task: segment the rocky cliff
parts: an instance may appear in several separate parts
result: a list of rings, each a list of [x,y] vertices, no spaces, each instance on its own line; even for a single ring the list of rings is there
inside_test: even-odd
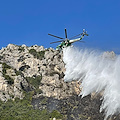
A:
[[[72,96],[72,94],[78,94],[79,92],[79,88],[77,84],[79,84],[76,82],[66,83],[65,84],[63,79],[64,75],[65,68],[64,67],[64,63],[62,59],[62,52],[55,51],[55,50],[51,48],[47,49],[44,49],[44,47],[35,45],[30,47],[24,46],[26,45],[19,46],[11,44],[9,44],[6,48],[2,48],[0,51],[0,92],[1,96],[0,98],[2,101],[6,101],[9,99],[13,99],[17,97],[21,99],[24,97],[23,92],[24,91],[29,91],[36,90],[40,91],[40,95],[38,91],[34,97],[41,95],[49,97],[53,97],[57,99],[66,98],[64,97]]]
[[[99,109],[101,101],[99,100],[100,96],[98,96],[94,98],[90,96],[88,96],[82,99],[78,96],[80,92],[80,88],[79,87],[80,83],[76,81],[70,82],[68,83],[64,82],[64,78],[65,66],[62,57],[63,57],[63,53],[55,50],[51,48],[47,49],[46,50],[43,46],[39,46],[35,45],[30,47],[28,47],[25,45],[19,46],[11,44],[10,44],[6,47],[1,49],[0,52],[0,97],[1,101],[6,102],[9,100],[13,100],[14,101],[19,98],[20,100],[25,99],[26,95],[26,94],[31,93],[31,97],[30,106],[31,104],[33,109],[46,110],[49,112],[56,110],[63,116],[59,118],[65,120],[103,120],[104,118],[104,114],[99,112]],[[120,116],[114,116],[109,119],[119,120]],[[5,109],[1,108],[0,109],[4,110]],[[35,119],[37,120],[37,118],[33,118]],[[45,120],[47,119],[49,118],[45,118]]]

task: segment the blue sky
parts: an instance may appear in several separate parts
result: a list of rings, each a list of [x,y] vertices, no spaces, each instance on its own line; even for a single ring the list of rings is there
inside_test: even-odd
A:
[[[120,36],[119,32],[120,24],[120,0],[65,0],[13,0],[1,0],[0,3],[0,42],[1,40],[0,48],[7,46],[10,43],[20,45],[25,44],[29,46],[36,44],[38,45],[42,45],[46,48],[52,47],[54,48],[60,43],[56,44],[48,44],[51,42],[59,40],[59,39],[49,36],[48,37],[48,33],[54,34],[60,36],[60,37],[64,37],[64,28],[67,28],[68,35],[68,39],[69,38],[77,34],[81,33],[83,28],[84,28],[88,31],[89,35],[90,36],[83,38],[86,43],[82,43],[78,42],[73,44],[76,46],[83,46],[87,47],[100,49],[105,50],[112,50],[116,52],[116,53],[120,53]]]

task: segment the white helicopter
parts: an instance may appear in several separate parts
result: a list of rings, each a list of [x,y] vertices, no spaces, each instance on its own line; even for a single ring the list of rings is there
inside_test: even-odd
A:
[[[83,39],[84,35],[88,36],[87,31],[86,32],[84,28],[82,33],[75,36],[69,39],[67,37],[67,31],[65,27],[65,38],[62,38],[51,34],[47,34],[49,35],[63,40],[59,41],[49,43],[51,44],[61,42],[61,44],[56,47],[56,50],[61,50],[66,47],[71,46],[71,44],[78,41],[82,42],[84,41],[80,41]],[[80,36],[82,37],[77,38],[75,37],[77,37]],[[76,38],[76,39],[72,39],[75,38]]]

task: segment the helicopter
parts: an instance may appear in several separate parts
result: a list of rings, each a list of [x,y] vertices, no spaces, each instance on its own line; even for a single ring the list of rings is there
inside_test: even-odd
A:
[[[61,44],[56,47],[56,50],[60,50],[61,52],[62,49],[72,45],[72,43],[79,41],[82,42],[84,41],[81,41],[85,35],[88,36],[87,31],[86,32],[84,28],[82,33],[72,37],[69,39],[67,37],[67,31],[65,27],[65,38],[59,37],[55,35],[49,34],[48,35],[61,39],[60,41],[51,42],[50,44],[61,42]],[[77,37],[80,36],[82,37],[77,38],[75,37]],[[76,38],[76,39],[74,39],[72,38]]]

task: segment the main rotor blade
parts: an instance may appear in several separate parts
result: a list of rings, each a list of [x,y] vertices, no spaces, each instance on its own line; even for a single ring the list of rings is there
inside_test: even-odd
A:
[[[51,42],[50,44],[56,43],[64,41],[65,40],[63,40],[59,41]]]
[[[60,39],[65,39],[51,34],[47,34],[49,35]]]
[[[84,41],[78,41],[84,43],[86,42]]]
[[[70,38],[71,39],[72,39],[79,36],[83,34],[82,32],[81,34],[79,34]]]
[[[67,31],[65,27],[65,36],[67,39]]]

